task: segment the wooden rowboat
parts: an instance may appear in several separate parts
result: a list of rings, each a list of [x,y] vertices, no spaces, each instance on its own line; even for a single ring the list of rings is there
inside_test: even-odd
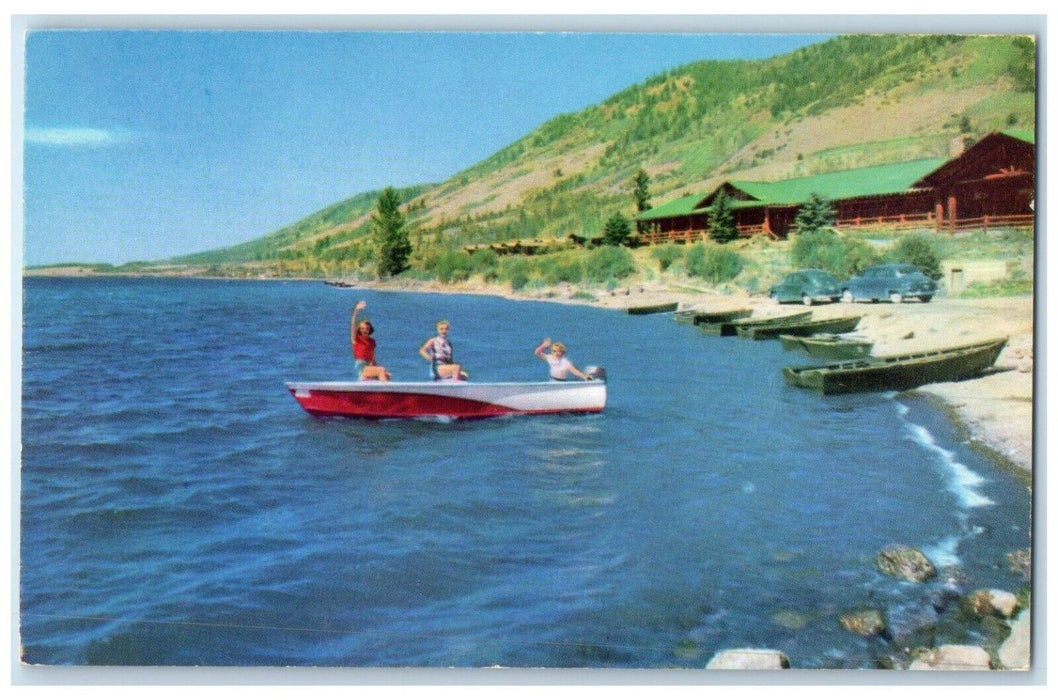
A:
[[[784,323],[763,325],[737,325],[736,330],[740,337],[754,340],[773,339],[781,335],[809,336],[817,332],[838,333],[850,332],[855,329],[862,317],[858,315],[838,318],[795,320]]]
[[[1009,339],[1005,337],[961,346],[921,352],[864,359],[812,367],[785,367],[782,372],[788,383],[795,386],[817,390],[824,394],[832,394],[864,391],[905,390],[932,383],[956,381],[977,375],[994,364]]]
[[[675,311],[674,318],[677,322],[686,323],[693,323],[694,325],[709,324],[713,324],[733,321],[738,319],[747,318],[752,315],[752,309],[748,308],[742,308],[718,311],[706,311],[698,309],[690,309]]]
[[[806,320],[812,316],[812,311],[805,311],[791,314],[745,319],[740,318],[713,323],[701,323],[697,325],[703,334],[711,335],[730,336],[739,335],[739,328],[763,327]]]
[[[631,315],[644,315],[673,312],[678,308],[678,302],[667,302],[656,304],[643,306],[631,307],[627,307],[627,313]]]
[[[868,358],[873,347],[873,341],[860,336],[825,333],[808,336],[780,335],[779,339],[784,350],[791,351],[801,351],[812,357],[823,360],[837,361]]]

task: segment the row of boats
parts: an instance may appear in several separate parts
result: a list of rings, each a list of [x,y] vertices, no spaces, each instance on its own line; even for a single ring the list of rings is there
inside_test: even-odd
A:
[[[862,317],[855,315],[814,319],[812,310],[783,315],[753,318],[751,309],[741,308],[711,312],[694,309],[674,311],[675,321],[695,324],[704,334],[737,337],[753,340],[778,339],[785,350],[802,352],[815,359],[827,361],[824,365],[783,367],[783,375],[790,385],[816,390],[824,394],[910,389],[930,383],[956,381],[979,375],[993,366],[1008,341],[1006,337],[985,340],[956,346],[895,355],[872,356],[873,342],[868,338],[854,333]]]

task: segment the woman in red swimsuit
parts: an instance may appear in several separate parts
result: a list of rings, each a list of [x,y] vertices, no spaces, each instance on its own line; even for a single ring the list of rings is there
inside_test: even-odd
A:
[[[375,354],[376,342],[373,336],[373,326],[367,319],[357,322],[358,312],[367,307],[365,301],[359,301],[354,308],[351,321],[351,344],[356,368],[359,373],[357,377],[361,380],[370,380],[389,381],[390,376],[384,367],[377,364]]]

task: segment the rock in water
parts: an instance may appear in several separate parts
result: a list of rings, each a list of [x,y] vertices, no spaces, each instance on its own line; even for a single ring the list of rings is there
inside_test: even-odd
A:
[[[880,634],[886,631],[886,625],[882,613],[877,610],[866,610],[852,612],[841,615],[840,622],[844,628],[851,632],[864,636],[870,636]]]
[[[710,670],[777,670],[789,668],[789,660],[783,652],[769,649],[733,649],[718,652],[708,663],[706,668]]]
[[[900,545],[894,545],[886,548],[877,555],[875,560],[877,568],[885,575],[917,583],[922,583],[936,576],[937,572],[935,567],[921,551],[912,547]]]
[[[987,651],[980,647],[964,645],[944,645],[937,649],[928,651],[910,665],[910,670],[958,671],[962,670],[977,671],[991,670],[991,660]]]

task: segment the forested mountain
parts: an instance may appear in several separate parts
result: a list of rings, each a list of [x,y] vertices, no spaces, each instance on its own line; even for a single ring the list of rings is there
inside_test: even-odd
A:
[[[612,214],[634,215],[633,176],[640,168],[647,172],[653,205],[690,192],[707,192],[725,179],[771,180],[928,157],[948,157],[959,147],[999,128],[1035,128],[1035,45],[1029,37],[941,35],[849,35],[762,61],[700,61],[655,76],[579,112],[559,115],[488,158],[439,184],[392,183],[400,189],[418,262],[428,249],[454,250],[468,244],[520,239],[543,239],[598,235]],[[245,272],[334,275],[369,269],[373,254],[369,216],[379,193],[361,193],[253,242],[168,261],[175,264],[241,266]]]

